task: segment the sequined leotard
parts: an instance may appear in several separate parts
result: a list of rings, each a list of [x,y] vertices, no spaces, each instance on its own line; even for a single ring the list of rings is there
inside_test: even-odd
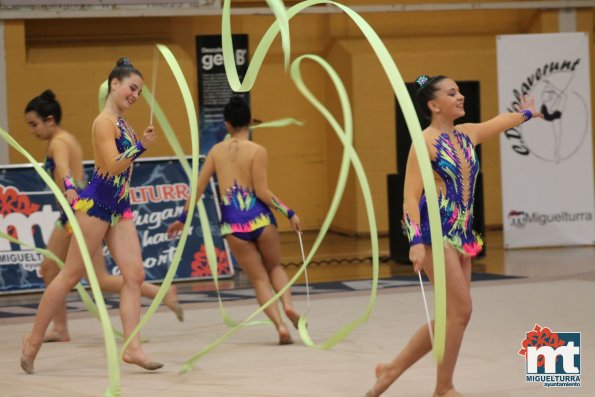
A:
[[[239,187],[236,180],[234,185],[226,190],[225,194],[221,198],[221,235],[233,234],[234,236],[244,240],[253,241],[257,239],[267,225],[276,225],[276,220],[269,207],[251,191],[241,186]]]
[[[65,229],[69,234],[71,230],[68,219],[62,207],[58,205],[58,209],[60,214],[58,219],[56,222],[56,226]],[[46,156],[46,158],[43,167],[53,180],[55,179],[55,163],[52,157]],[[77,193],[80,193],[81,189],[82,191],[86,185],[86,180],[81,180],[79,181],[75,181],[75,186]]]
[[[132,219],[132,212],[130,206],[129,191],[133,165],[131,164],[127,169],[118,175],[113,176],[99,173],[97,167],[94,171],[91,179],[88,185],[79,195],[79,199],[74,208],[79,211],[83,211],[92,216],[97,217],[109,223],[113,226],[121,219]],[[118,117],[116,123],[117,127],[120,132],[120,137],[115,140],[117,149],[120,154],[134,150],[137,143],[137,136],[133,129],[129,127],[122,117]]]
[[[432,167],[444,182],[446,192],[441,188],[439,192],[439,205],[444,241],[463,254],[470,256],[475,256],[482,250],[483,240],[477,233],[472,230],[473,214],[473,197],[479,165],[474,146],[469,137],[454,129],[453,133],[454,141],[447,133],[441,133],[433,143],[436,150],[436,156],[432,163]],[[425,193],[419,201],[420,223],[419,228],[406,216],[405,222],[408,228],[409,239],[411,244],[422,243],[431,245],[429,220]],[[462,153],[462,159],[458,153]]]

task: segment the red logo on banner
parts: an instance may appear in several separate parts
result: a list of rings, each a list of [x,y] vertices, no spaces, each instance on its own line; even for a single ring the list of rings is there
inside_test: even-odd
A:
[[[207,258],[205,245],[203,243],[199,251],[195,252],[193,261],[191,264],[191,270],[192,268],[191,277],[211,277],[212,275],[209,267]],[[215,246],[215,250],[217,261],[217,269],[218,275],[229,274],[229,265],[226,254],[225,250],[220,249]]]
[[[7,187],[0,185],[0,215],[5,216],[12,213],[21,213],[28,216],[35,212],[39,209],[39,204],[31,203],[28,196],[20,193],[18,190],[13,187]]]
[[[517,353],[527,358],[527,348],[530,346],[538,348],[545,346],[549,346],[556,350],[559,346],[564,346],[566,342],[559,338],[558,334],[553,332],[547,327],[543,327],[543,328],[536,324],[533,331],[527,332],[527,337],[523,341],[521,350]],[[537,367],[543,367],[546,358],[541,354],[538,358]]]

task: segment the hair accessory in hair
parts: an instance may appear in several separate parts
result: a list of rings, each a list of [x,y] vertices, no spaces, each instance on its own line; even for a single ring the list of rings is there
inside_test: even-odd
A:
[[[417,83],[419,87],[423,87],[425,83],[429,80],[429,76],[425,75],[421,75],[416,79],[416,83]]]
[[[129,58],[120,58],[117,63],[118,66],[128,67],[132,67],[132,64]]]

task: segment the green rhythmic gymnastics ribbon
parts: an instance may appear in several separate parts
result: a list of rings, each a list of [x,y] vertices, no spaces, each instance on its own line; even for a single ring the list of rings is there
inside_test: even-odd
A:
[[[285,127],[283,126],[295,125],[302,126],[305,124],[304,123],[300,121],[293,118],[283,118],[285,119],[274,120],[266,122],[263,122],[250,127],[250,129],[254,130],[255,129],[266,128]]]
[[[196,187],[198,176],[199,157],[198,154],[198,125],[193,102],[189,87],[178,63],[169,48],[161,44],[157,44],[157,48],[170,68],[178,85],[182,95],[188,119],[192,145],[192,163],[190,175],[190,187],[191,185],[190,198],[191,202],[196,202]],[[121,350],[122,354],[125,352],[126,348],[132,339],[148,321],[161,303],[170,286],[178,267],[188,235],[190,225],[194,210],[193,205],[188,212],[188,216],[183,229],[182,234],[170,266],[167,272],[156,296],[138,324],[128,338]]]
[[[21,246],[27,249],[38,253],[55,262],[57,266],[61,269],[64,267],[64,262],[51,251],[49,250],[29,245],[1,231],[0,232],[0,238],[3,238]],[[87,311],[99,320],[99,314],[96,306],[91,297],[81,283],[77,283],[75,287]],[[115,329],[113,331],[117,337],[124,339],[123,333]]]
[[[338,77],[329,65],[320,58],[313,56],[303,56],[292,63],[291,74],[300,90],[318,109],[324,115],[334,128],[345,147],[343,166],[340,174],[339,181],[331,207],[312,249],[307,258],[298,271],[285,287],[278,291],[276,295],[258,309],[237,326],[227,332],[189,359],[182,368],[182,372],[187,372],[191,369],[195,362],[240,329],[244,324],[276,301],[281,295],[287,291],[304,272],[327,232],[341,200],[349,171],[349,166],[352,161],[363,190],[370,222],[373,256],[373,286],[368,308],[362,316],[353,322],[345,326],[321,345],[315,345],[305,328],[306,320],[305,315],[299,320],[300,335],[306,344],[313,347],[330,348],[345,338],[351,331],[364,322],[368,318],[374,304],[378,277],[378,245],[376,224],[370,189],[360,162],[352,146],[352,122],[351,111],[345,90]],[[328,70],[340,94],[345,122],[345,133],[329,112],[314,98],[303,84],[299,71],[299,62],[307,57],[319,62]]]
[[[353,165],[357,177],[363,193],[370,230],[373,266],[372,275],[372,286],[367,308],[361,316],[352,322],[346,325],[319,346],[314,343],[306,328],[307,320],[304,315],[299,321],[298,326],[301,338],[307,346],[327,349],[337,344],[356,328],[362,324],[368,319],[375,304],[378,280],[379,264],[379,255],[377,227],[370,187],[360,160],[353,146],[353,133],[352,114],[346,90],[339,77],[332,67],[321,57],[313,55],[303,55],[292,63],[290,71],[292,79],[301,93],[327,120],[342,143],[344,150],[338,181],[329,211],[323,223],[311,250],[297,275],[301,275],[312,259],[323,240],[335,216],[343,195],[349,171],[350,165]],[[314,96],[304,83],[300,71],[300,64],[305,58],[318,63],[327,72],[337,90],[343,112],[344,124],[343,129],[332,115]]]
[[[23,155],[30,163],[55,196],[59,204],[63,209],[72,228],[73,235],[77,242],[80,250],[89,283],[96,303],[100,321],[103,329],[110,384],[109,388],[105,391],[105,397],[119,397],[121,394],[119,361],[115,339],[107,310],[94,270],[88,249],[84,237],[74,213],[63,194],[52,179],[47,173],[29,153],[4,130],[0,127],[0,136],[10,145]]]
[[[201,198],[197,203],[202,230],[207,260],[214,282],[220,310],[224,323],[229,326],[236,326],[238,323],[234,321],[225,309],[221,298],[218,277],[218,262],[207,213]],[[142,92],[143,97],[150,103],[156,118],[160,125],[167,139],[189,180],[191,180],[191,172],[189,163],[175,132],[158,102],[149,88],[145,86]],[[294,119],[288,118],[265,123],[259,128],[282,126],[292,124],[300,124],[300,122]],[[270,321],[255,321],[247,325],[253,325],[270,324]],[[179,243],[177,250],[183,251],[185,244]],[[175,261],[169,266],[177,268],[179,265],[179,261]],[[190,182],[190,189],[196,189],[196,183]],[[186,109],[193,108],[194,104],[190,103],[190,106],[186,105]],[[189,116],[196,118],[196,114],[193,113]],[[199,143],[196,147],[200,147]]]
[[[198,126],[192,98],[189,87],[178,63],[168,47],[157,43],[156,49],[161,53],[173,74],[182,94],[189,124],[192,146],[192,168],[188,163],[172,128],[164,113],[148,87],[143,87],[143,96],[151,105],[151,115],[154,112],[156,118],[162,127],[166,136],[178,158],[180,158],[182,167],[189,177],[190,181],[190,200],[196,200],[196,188],[198,176],[198,166],[199,162],[198,155]],[[191,207],[186,221],[175,253],[167,273],[158,292],[137,326],[122,347],[121,354],[125,352],[126,348],[132,339],[150,319],[161,303],[169,288],[177,270],[186,243],[194,208]],[[107,95],[107,81],[100,86],[98,94],[98,100],[99,108],[102,109]],[[212,239],[209,240],[205,232],[205,246],[211,246],[212,256],[208,261],[216,260]],[[206,219],[206,212],[203,205],[204,218]],[[201,207],[202,201],[199,205],[199,212]]]
[[[190,202],[196,202],[196,190],[198,175],[198,169],[194,173],[194,166],[198,167],[199,130],[196,122],[197,118],[194,109],[194,105],[188,84],[174,56],[168,48],[161,44],[155,45],[170,68],[182,93],[183,98],[188,117],[192,142],[192,171],[189,165],[178,139],[163,111],[148,87],[143,87],[143,96],[151,105],[151,114],[154,114],[171,146],[190,180]],[[176,273],[186,243],[193,214],[190,210],[172,261],[162,284],[157,294],[141,320],[122,348],[122,355],[131,339],[150,319],[163,300]],[[220,309],[224,323],[230,326],[236,326],[237,322],[232,319],[224,308],[219,291],[217,272],[217,259],[212,235],[206,210],[202,198],[197,204],[203,232],[203,237],[209,266],[216,287]],[[266,123],[270,126],[285,125],[299,122],[293,119],[284,119]],[[105,82],[99,92],[100,104],[107,91],[107,85]],[[270,324],[268,321],[256,321],[245,325]]]
[[[386,73],[394,92],[398,99],[411,134],[414,149],[418,155],[424,187],[428,200],[432,245],[437,246],[443,246],[439,211],[436,190],[430,161],[421,132],[421,128],[404,82],[390,54],[378,36],[365,20],[352,10],[341,4],[326,0],[309,0],[298,4],[289,9],[287,13],[289,19],[308,7],[321,4],[333,4],[348,14],[358,26],[370,43]],[[433,250],[433,254],[435,277],[435,330],[434,355],[437,360],[441,362],[444,352],[446,313],[446,284],[444,266],[444,254],[442,250]],[[279,24],[275,22],[266,32],[256,50],[243,81],[239,84],[239,79],[229,78],[230,84],[235,91],[247,91],[252,88],[263,60],[279,30]],[[222,32],[228,32],[222,38],[224,46],[224,59],[226,64],[233,64],[233,46],[231,42],[230,13],[229,8],[224,7]],[[196,360],[210,350],[228,336],[224,335],[188,361],[181,371],[188,371]],[[229,68],[229,73],[233,76],[235,72]]]
[[[367,39],[378,58],[387,76],[400,105],[410,132],[413,147],[416,152],[428,203],[428,209],[431,232],[431,239],[433,247],[444,247],[436,188],[429,156],[422,134],[420,125],[412,102],[402,77],[392,57],[376,33],[364,19],[354,11],[343,5],[332,1],[322,0],[310,0],[302,2],[288,10],[289,19],[306,7],[318,4],[333,4],[348,14],[357,25]],[[437,361],[441,362],[444,354],[446,330],[446,281],[444,255],[444,251],[440,249],[432,250],[434,267],[435,313],[435,326],[433,354]]]

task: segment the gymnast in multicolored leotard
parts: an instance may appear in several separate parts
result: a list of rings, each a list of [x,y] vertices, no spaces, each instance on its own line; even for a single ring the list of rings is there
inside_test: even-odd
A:
[[[257,300],[261,305],[268,301],[273,295],[272,290],[278,291],[287,285],[289,279],[280,262],[280,242],[275,219],[269,207],[275,208],[289,219],[294,230],[300,233],[300,222],[298,216],[273,195],[267,185],[267,152],[265,148],[249,140],[249,126],[252,120],[249,106],[239,97],[233,97],[226,106],[224,112],[225,124],[231,137],[215,145],[208,154],[199,176],[197,192],[200,199],[212,175],[217,174],[221,195],[221,233],[226,239],[235,257],[255,288]],[[280,315],[277,305],[272,305],[264,310],[277,329],[280,344],[292,344],[292,338]],[[299,316],[294,310],[291,298],[291,291],[287,290],[281,297],[282,305],[285,313],[296,328]],[[173,237],[182,230],[185,213],[181,219],[173,223],[168,229],[168,234]],[[187,202],[186,213],[191,203]]]
[[[61,107],[54,94],[51,90],[46,90],[40,95],[32,99],[25,108],[25,119],[35,137],[39,139],[48,141],[44,167],[57,184],[63,191],[69,203],[73,204],[80,193],[87,185],[82,163],[83,159],[83,149],[75,136],[67,131],[60,127],[62,115]],[[62,206],[57,207],[60,214],[46,247],[60,259],[65,260],[71,238],[71,227]],[[99,285],[102,291],[107,292],[118,293],[121,289],[123,281],[122,276],[109,274],[103,255],[103,246],[98,251],[91,254],[95,271]],[[44,337],[44,342],[65,342],[70,340],[70,335],[68,330],[66,305],[63,301],[52,321],[52,329],[48,331]],[[41,265],[41,274],[47,286],[59,272],[58,266],[50,258],[44,258]],[[183,320],[183,311],[177,300],[176,288],[172,285],[163,302],[177,315],[179,320]],[[159,290],[158,286],[144,282],[141,287],[141,295],[150,298],[154,298]]]
[[[104,240],[120,269],[123,279],[120,291],[120,315],[125,338],[130,335],[140,320],[140,300],[144,274],[140,243],[136,229],[131,217],[128,194],[133,162],[139,156],[155,141],[156,137],[153,126],[148,126],[140,140],[123,119],[123,113],[135,103],[139,96],[143,85],[142,74],[125,58],[121,58],[108,77],[108,93],[104,110],[94,121],[92,131],[92,143],[95,162],[95,170],[89,185],[80,193],[78,201],[75,205],[77,220],[83,233],[89,252],[93,253],[99,251]],[[32,331],[23,340],[21,367],[26,373],[33,373],[34,361],[48,326],[65,296],[84,275],[82,256],[77,241],[72,239],[64,267],[45,290],[40,302]],[[138,333],[131,341],[123,356],[124,361],[151,370],[161,368],[163,364],[150,360],[141,347]]]
[[[132,220],[132,214],[129,197],[130,182],[132,174],[132,166],[130,165],[118,174],[112,175],[96,167],[87,187],[80,193],[74,208],[79,211],[83,211],[90,215],[103,220],[113,226],[121,219],[126,220]],[[93,126],[94,130],[100,126],[115,125],[117,130],[115,142],[116,148],[119,154],[116,161],[121,161],[125,159],[134,159],[144,152],[144,147],[134,131],[127,124],[120,114],[116,117],[105,110],[96,118]]]
[[[479,167],[475,146],[534,117],[543,117],[534,107],[533,98],[523,97],[517,108],[518,112],[501,114],[486,122],[455,125],[455,120],[465,115],[464,98],[454,80],[444,76],[420,76],[417,81],[418,85],[417,100],[420,110],[432,124],[422,132],[429,153],[438,195],[444,247],[433,247],[431,243],[427,205],[420,171],[415,150],[411,149],[406,168],[404,192],[404,222],[410,242],[410,258],[416,273],[423,269],[433,284],[434,280],[432,257],[432,249],[444,249],[447,297],[445,350],[443,360],[438,366],[434,397],[443,396],[453,397],[461,396],[454,388],[453,375],[464,332],[471,315],[471,259],[481,251],[483,243],[482,238],[472,230],[474,189]],[[405,347],[390,363],[376,366],[376,384],[365,396],[378,397],[407,369],[432,349],[429,328],[424,324],[414,335]]]

